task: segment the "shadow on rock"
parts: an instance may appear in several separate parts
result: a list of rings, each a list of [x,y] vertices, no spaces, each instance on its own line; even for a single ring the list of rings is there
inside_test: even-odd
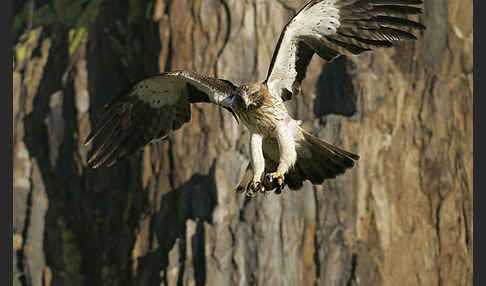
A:
[[[181,283],[184,275],[183,271],[189,271],[192,267],[196,285],[204,285],[206,279],[205,275],[204,232],[203,222],[211,223],[213,210],[216,206],[216,185],[214,179],[214,165],[209,175],[194,174],[183,186],[162,196],[160,211],[154,214],[151,219],[150,232],[150,249],[157,248],[138,259],[138,268],[135,279],[138,285],[159,285],[162,281],[164,285],[171,284],[167,281],[175,281]],[[192,265],[186,265],[188,257],[190,257]],[[168,269],[170,273],[160,272],[164,269]]]

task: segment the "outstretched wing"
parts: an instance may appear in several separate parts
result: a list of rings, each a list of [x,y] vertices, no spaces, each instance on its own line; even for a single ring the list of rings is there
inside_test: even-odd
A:
[[[326,60],[330,61],[340,55],[358,54],[380,47],[391,47],[395,41],[417,38],[409,31],[413,29],[426,29],[422,24],[408,19],[408,15],[421,13],[421,9],[412,5],[422,4],[422,0],[315,0],[307,3],[289,22],[282,31],[270,65],[266,81],[272,95],[279,95],[285,100],[290,99],[292,94],[298,94],[300,90],[300,85],[305,76],[307,67],[314,53]]]
[[[232,92],[236,87],[229,81],[207,77],[189,71],[177,71],[155,75],[140,81],[131,88],[128,93],[121,96],[105,107],[93,130],[86,140],[86,145],[93,144],[89,157],[88,163],[91,167],[96,168],[103,165],[110,166],[123,156],[133,153],[150,142],[164,139],[170,131],[178,130],[182,125],[190,120],[190,104],[198,102],[211,102],[232,111],[229,107],[232,97]]]

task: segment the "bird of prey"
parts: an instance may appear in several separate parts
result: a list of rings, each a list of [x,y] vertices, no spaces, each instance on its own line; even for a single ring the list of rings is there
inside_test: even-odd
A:
[[[353,166],[359,156],[328,143],[306,132],[288,113],[285,102],[300,94],[302,82],[312,56],[316,54],[328,62],[341,55],[355,55],[381,47],[390,47],[397,41],[417,38],[412,33],[426,28],[419,22],[409,19],[409,15],[421,13],[420,0],[315,0],[307,2],[291,19],[281,33],[269,67],[265,81],[238,85],[224,79],[213,78],[190,71],[178,71],[166,72],[146,78],[133,85],[129,91],[106,105],[85,144],[92,144],[88,164],[92,167],[111,166],[124,156],[132,154],[148,143],[166,138],[169,132],[177,130],[191,119],[191,104],[203,102],[215,104],[231,112],[238,122],[242,123],[250,130],[250,162],[239,184],[235,187],[236,191],[252,196],[259,192],[274,191],[279,194],[284,186],[294,189],[300,188],[305,180],[320,185],[325,179],[334,178]]]

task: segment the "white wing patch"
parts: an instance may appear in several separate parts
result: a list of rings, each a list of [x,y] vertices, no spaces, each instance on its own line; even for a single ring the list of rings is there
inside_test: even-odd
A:
[[[293,37],[299,37],[310,36],[320,38],[326,35],[330,35],[335,34],[340,25],[339,20],[339,11],[335,6],[335,0],[328,0],[320,2],[305,10],[292,20],[289,26],[290,35]]]
[[[307,37],[320,39],[325,36],[335,34],[340,25],[339,16],[339,11],[335,5],[336,0],[327,0],[315,4],[309,7],[304,8],[299,14],[292,19],[288,26],[279,48],[278,54],[276,58],[272,72],[268,80],[268,85],[270,92],[273,96],[280,96],[282,89],[286,89],[292,93],[292,87],[297,75],[296,65],[297,59],[297,43]]]

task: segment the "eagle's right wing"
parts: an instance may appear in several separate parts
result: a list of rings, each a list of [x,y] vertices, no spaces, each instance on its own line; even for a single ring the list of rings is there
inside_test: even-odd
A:
[[[307,3],[289,22],[282,31],[270,65],[266,81],[272,95],[281,97],[287,101],[291,95],[300,92],[300,85],[305,76],[307,67],[314,53],[328,61],[332,60],[340,55],[349,55],[358,54],[381,47],[391,47],[394,42],[406,39],[417,39],[410,31],[414,29],[426,29],[423,25],[408,18],[408,15],[421,13],[421,9],[412,5],[422,4],[422,0],[314,0]]]
[[[164,139],[170,131],[178,130],[182,125],[190,120],[190,104],[198,102],[209,102],[222,106],[234,114],[230,108],[233,97],[233,92],[236,87],[229,81],[207,77],[193,72],[185,71],[178,71],[159,74],[140,81],[133,86],[128,93],[117,98],[104,108],[91,133],[86,140],[86,145],[93,144],[88,161],[89,165],[94,168],[104,165],[110,166],[123,156],[133,153],[152,141]]]

